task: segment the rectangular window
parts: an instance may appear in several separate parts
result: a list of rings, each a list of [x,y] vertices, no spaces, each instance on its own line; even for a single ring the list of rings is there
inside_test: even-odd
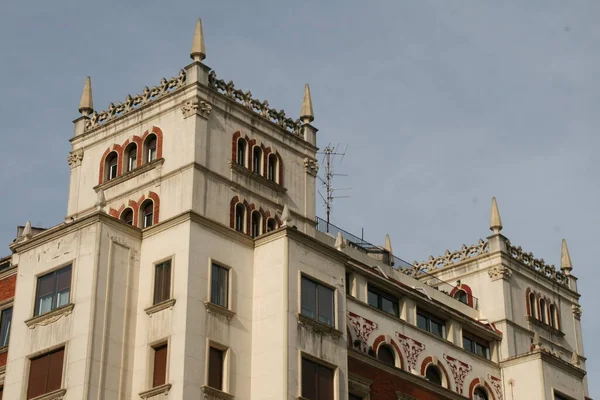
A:
[[[223,379],[224,359],[225,353],[224,351],[211,346],[209,349],[209,365],[208,382],[208,386],[223,391]]]
[[[368,287],[368,303],[372,306],[377,308],[389,314],[399,317],[399,302],[398,297],[392,295],[370,285]]]
[[[12,315],[13,307],[3,309],[0,315],[0,346],[3,347],[9,345],[10,326],[11,328]]]
[[[229,276],[228,278],[229,271],[228,269],[213,263],[211,267],[211,303],[227,308],[228,306],[228,292]]]
[[[463,347],[464,349],[487,359],[491,359],[490,358],[489,342],[467,332],[463,332]]]
[[[335,322],[334,313],[334,290],[303,276],[301,283],[301,314],[307,317],[328,325],[334,326]]]
[[[155,271],[154,299],[154,305],[159,303],[170,299],[171,277],[171,260],[168,260],[161,263],[155,265]]]
[[[417,312],[417,326],[435,335],[440,337],[445,338],[446,334],[445,329],[445,321],[419,310]]]
[[[60,307],[68,304],[70,296],[71,274],[72,265],[70,265],[63,268],[45,275],[38,278],[37,284],[36,301],[35,315],[41,315]]]
[[[323,365],[304,358],[302,358],[302,397],[311,400],[334,400],[334,370]]]
[[[30,366],[27,395],[27,399],[31,399],[56,390],[60,389],[62,385],[62,379],[64,347],[30,360]]]
[[[160,386],[166,383],[167,352],[168,349],[167,344],[164,344],[154,348],[154,359],[153,370],[152,387]]]
[[[346,272],[345,275],[345,281],[346,291],[346,295],[351,295],[351,284],[350,280],[351,278],[351,274],[350,272]]]

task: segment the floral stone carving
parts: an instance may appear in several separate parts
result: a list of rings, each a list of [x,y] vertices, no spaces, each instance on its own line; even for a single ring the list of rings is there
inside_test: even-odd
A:
[[[487,374],[488,381],[489,381],[496,394],[496,398],[501,399],[503,398],[502,393],[502,386],[501,379],[493,376],[489,374]]]
[[[509,280],[510,279],[512,275],[512,271],[507,267],[503,265],[497,265],[499,266],[495,266],[488,270],[489,277],[490,277],[492,281],[495,281],[499,279]]]
[[[568,276],[561,271],[557,270],[555,266],[546,264],[544,260],[534,258],[533,254],[531,253],[524,252],[520,246],[512,246],[509,240],[506,240],[507,251],[512,258],[520,262],[531,269],[562,285],[568,286]]]
[[[317,176],[319,168],[318,162],[314,160],[308,158],[304,158],[304,167],[306,172],[313,176]]]
[[[69,154],[68,161],[69,167],[72,169],[81,165],[83,158],[84,153],[82,149],[81,149],[73,151]]]
[[[489,252],[489,243],[480,239],[478,243],[470,246],[462,245],[461,249],[453,252],[446,250],[445,254],[436,258],[430,256],[429,260],[421,262],[414,261],[412,268],[403,269],[402,272],[411,276],[417,276],[423,273],[433,271],[456,263],[467,259],[476,257],[482,254]]]
[[[184,119],[189,117],[193,115],[197,115],[202,117],[208,119],[212,111],[212,106],[208,103],[204,101],[197,101],[190,100],[183,103],[181,108]]]
[[[363,317],[348,311],[348,317],[350,324],[355,330],[356,337],[360,342],[360,348],[362,352],[367,352],[367,347],[368,339],[370,335],[377,327],[376,323],[367,319]]]
[[[442,355],[450,367],[454,380],[457,393],[462,394],[463,390],[464,381],[469,372],[472,370],[472,366],[468,364],[446,354]]]
[[[417,360],[419,356],[426,348],[425,344],[421,343],[398,332],[394,332],[406,357],[409,371],[412,372],[416,371]]]

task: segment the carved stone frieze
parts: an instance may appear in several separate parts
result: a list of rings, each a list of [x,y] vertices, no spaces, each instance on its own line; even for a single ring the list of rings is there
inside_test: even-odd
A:
[[[469,372],[472,370],[472,366],[468,364],[446,354],[442,355],[448,364],[451,370],[454,380],[457,394],[463,394],[463,389],[464,381]]]
[[[512,246],[508,238],[506,241],[507,251],[512,258],[520,262],[531,269],[564,286],[568,286],[568,276],[561,271],[557,270],[555,266],[546,264],[544,260],[535,258],[532,253],[524,252],[520,246]]]
[[[69,153],[68,162],[70,168],[72,169],[81,165],[83,159],[84,153],[83,149],[79,149]]]
[[[494,281],[499,280],[499,279],[510,280],[510,279],[512,275],[512,271],[507,267],[503,265],[499,265],[491,268],[488,271],[489,276],[493,282]]]
[[[582,307],[579,305],[575,304],[571,306],[571,309],[576,319],[580,320],[582,315]]]
[[[404,351],[406,358],[409,372],[415,373],[416,369],[417,361],[419,356],[426,348],[425,344],[408,337],[398,332],[394,332],[400,344],[400,348]]]
[[[350,325],[354,328],[356,339],[360,341],[360,350],[365,353],[367,352],[367,347],[368,339],[370,335],[377,327],[376,323],[367,319],[363,317],[348,311],[348,318]]]
[[[185,119],[193,115],[197,115],[203,118],[208,119],[212,111],[212,106],[208,103],[204,101],[200,100],[201,101],[195,100],[190,100],[183,103],[181,109],[184,119]]]
[[[439,269],[467,259],[476,257],[489,252],[489,243],[480,239],[478,243],[470,246],[462,245],[461,249],[453,252],[446,250],[445,254],[436,258],[430,256],[429,260],[421,262],[414,261],[412,268],[401,269],[401,271],[410,276],[417,276],[421,274]]]
[[[304,167],[306,172],[313,176],[317,176],[319,168],[318,162],[314,160],[308,158],[304,158]]]
[[[497,400],[498,399],[502,399],[503,398],[502,393],[502,383],[501,379],[496,377],[489,374],[487,374],[487,377],[490,384],[494,391],[495,391]]]

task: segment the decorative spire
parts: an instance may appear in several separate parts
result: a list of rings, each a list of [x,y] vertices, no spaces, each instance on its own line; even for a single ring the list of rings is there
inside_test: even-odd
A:
[[[566,241],[565,239],[562,239],[561,261],[561,269],[565,275],[570,275],[571,270],[573,269],[571,260]]]
[[[291,226],[292,219],[290,215],[289,209],[287,205],[288,204],[284,205],[283,211],[281,216],[282,226]]]
[[[205,59],[206,53],[204,39],[202,26],[202,22],[200,18],[198,18],[194,34],[193,42],[191,51],[190,56],[194,61],[199,62]]]
[[[392,253],[392,249],[391,240],[389,234],[386,234],[384,249],[388,251],[391,255]]]
[[[533,341],[532,343],[534,347],[534,350],[541,350],[542,348],[542,341],[540,337],[539,333],[535,332],[533,337]]]
[[[30,221],[27,221],[22,232],[22,237],[26,240],[32,237],[32,230]]]
[[[106,200],[105,196],[104,191],[105,190],[101,189],[97,192],[97,199],[95,204],[97,211],[105,211],[103,210],[106,205]]]
[[[492,199],[491,217],[490,226],[490,230],[492,230],[494,234],[499,234],[503,227],[502,224],[501,219],[498,208],[498,207],[495,196]]]
[[[79,107],[79,111],[82,115],[86,117],[90,115],[93,111],[93,103],[92,94],[91,77],[87,76],[80,101]]]
[[[303,102],[302,105],[300,118],[304,124],[308,124],[314,120],[313,108],[309,84],[307,82],[305,85]]]
[[[341,231],[338,231],[334,247],[338,250],[341,251],[345,246],[345,244]]]

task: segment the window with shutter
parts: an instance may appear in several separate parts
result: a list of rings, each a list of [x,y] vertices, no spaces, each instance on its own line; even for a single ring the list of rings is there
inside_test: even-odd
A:
[[[155,265],[155,275],[154,298],[154,304],[157,304],[163,301],[169,300],[171,297],[170,292],[171,282],[171,259]]]
[[[31,399],[44,394],[60,389],[62,385],[62,377],[64,354],[64,348],[62,348],[30,360],[30,368],[27,395],[27,399]]]
[[[36,303],[34,312],[35,316],[44,314],[57,308],[68,304],[70,300],[70,292],[72,265],[67,266],[40,277],[37,282]]]
[[[302,397],[311,400],[334,400],[334,370],[316,362],[303,358],[302,359]]]
[[[208,382],[208,386],[219,390],[223,390],[223,378],[224,356],[224,351],[210,346],[209,353],[209,367]]]
[[[166,377],[167,355],[167,351],[168,349],[167,344],[165,344],[154,348],[154,355],[153,378],[153,387],[161,386],[166,383]]]

